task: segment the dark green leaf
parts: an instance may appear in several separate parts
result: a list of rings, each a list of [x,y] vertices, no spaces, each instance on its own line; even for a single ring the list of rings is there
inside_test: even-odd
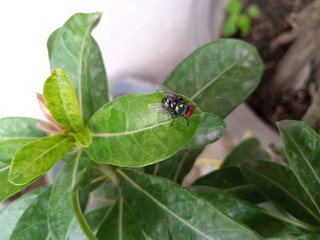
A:
[[[91,172],[87,171],[91,161],[81,154],[84,154],[80,152],[70,158],[59,172],[54,181],[52,189],[52,193],[50,198],[48,212],[48,222],[50,229],[52,239],[65,239],[70,224],[75,215],[72,204],[72,190],[74,186],[76,180],[85,170],[86,177],[82,180],[83,184],[81,185],[79,190],[80,194],[80,202],[83,209],[86,203],[90,184],[89,183]]]
[[[313,203],[291,170],[285,166],[273,162],[265,161],[259,161],[251,160],[253,161],[246,162],[240,165],[242,170],[250,182],[255,185],[260,192],[269,199],[275,202],[295,217],[308,223],[315,225],[319,225],[320,219],[319,215],[317,215],[317,210],[313,204]]]
[[[10,239],[10,237],[14,228],[19,220],[21,216],[30,205],[37,197],[41,191],[37,189],[24,195],[12,202],[10,204],[0,211],[0,222],[1,228],[0,235],[0,239]]]
[[[26,184],[33,180],[37,177],[42,175],[48,171],[59,159],[63,157],[72,146],[75,141],[74,139],[63,135],[55,135],[53,136],[45,137],[35,141],[23,146],[14,156],[11,167],[9,175],[9,179],[12,183],[20,185]]]
[[[43,88],[43,95],[45,103],[55,121],[66,129],[74,133],[82,129],[83,125],[81,116],[80,109],[75,91],[72,85],[71,81],[63,69],[59,68],[54,70],[50,77],[46,81]]]
[[[45,136],[45,133],[37,127],[37,122],[41,121],[39,120],[30,118],[14,117],[8,117],[10,118],[6,118],[0,119],[0,141],[15,138],[30,138],[32,139],[41,137]]]
[[[164,160],[166,161],[159,162],[153,165],[147,166],[145,168],[145,173],[146,173],[167,178],[171,180],[180,184],[181,184],[184,178],[189,172],[193,166],[196,159],[201,152],[202,152],[203,148],[198,148],[200,149],[185,149],[180,151],[168,159]]]
[[[237,40],[227,39],[223,39],[205,45],[196,50],[180,64],[176,68],[169,76],[164,83],[166,86],[190,98],[198,106],[204,111],[212,113],[222,118],[226,117],[229,113],[241,103],[258,85],[263,71],[263,64],[255,49],[247,43]]]
[[[119,177],[118,183],[124,198],[124,200],[139,222],[145,233],[152,239],[247,239],[261,239],[257,234],[230,218],[207,201],[184,188],[165,179],[140,173],[136,171],[118,169],[117,172]]]
[[[72,82],[77,94],[84,123],[86,124],[95,111],[96,111],[108,101],[108,92],[106,76],[100,51],[97,44],[91,36],[90,33],[99,20],[101,15],[100,13],[91,13],[89,14],[79,13],[74,15],[60,28],[51,35],[48,41],[48,47],[51,69],[62,68],[66,71]]]
[[[224,121],[220,118],[214,115],[209,113],[205,113],[204,117],[192,139],[185,147],[186,148],[199,148],[216,141],[221,138],[221,137],[224,133],[225,125]]]
[[[311,199],[318,210],[318,215],[320,212],[320,136],[312,129],[305,124],[301,122],[297,121],[292,121],[288,120],[286,121],[282,121],[278,123],[278,128],[279,128],[284,146],[284,148],[287,158],[292,169],[299,181],[306,191]]]
[[[93,160],[100,163],[116,165],[116,166],[135,167],[143,166],[154,163],[169,157],[178,151],[190,141],[196,130],[204,114],[197,107],[194,114],[189,119],[189,125],[187,126],[184,117],[176,117],[172,126],[171,125],[172,120],[170,115],[166,113],[159,113],[150,108],[150,104],[159,104],[164,96],[160,93],[140,95],[136,94],[122,96],[107,104],[103,107],[93,116],[88,125],[92,134],[92,144],[86,150]]]
[[[122,197],[119,197],[118,201],[112,206],[108,212],[106,212],[103,222],[101,224],[97,233],[97,239],[124,239],[128,240],[145,239],[143,231],[139,223],[128,207],[124,202]]]
[[[48,188],[37,197],[33,202],[26,210],[21,217],[15,227],[13,231],[10,239],[14,240],[21,239],[21,240],[28,239],[48,239],[49,231],[47,221],[47,215],[48,203],[50,196],[51,192],[51,188]]]
[[[302,234],[298,236],[281,237],[277,238],[271,238],[268,240],[320,240],[320,234],[313,234],[309,233],[311,234]]]
[[[202,185],[215,187],[223,190],[236,196],[253,204],[258,203],[265,200],[265,199],[257,190],[254,185],[249,182],[243,174],[238,167],[227,167],[220,169],[210,173],[196,180],[192,185]]]
[[[204,197],[217,207],[225,212],[229,216],[238,220],[259,233],[263,238],[281,236],[285,234],[290,234],[302,232],[291,224],[282,222],[262,212],[256,207],[249,203],[239,199],[221,190],[215,188],[203,186],[196,186],[191,188],[191,190]]]
[[[249,138],[240,143],[240,144],[233,149],[231,153],[227,156],[222,165],[222,167],[231,166],[235,166],[245,161],[247,161],[253,159],[266,159],[266,160],[270,159],[269,155],[264,151],[262,150],[260,146],[260,142],[255,138]]]

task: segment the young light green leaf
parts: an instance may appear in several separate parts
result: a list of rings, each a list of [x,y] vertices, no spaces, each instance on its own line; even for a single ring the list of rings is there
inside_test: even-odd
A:
[[[250,182],[255,185],[260,192],[270,200],[275,202],[295,217],[312,225],[319,226],[320,217],[317,213],[317,210],[313,203],[304,189],[301,185],[291,169],[283,165],[268,161],[263,161],[254,160],[245,162],[240,165],[242,171]]]
[[[71,82],[69,78],[63,69],[59,68],[54,70],[50,77],[46,81],[43,88],[43,95],[45,103],[55,121],[66,129],[74,133],[82,129],[83,125],[79,106],[76,94]]]
[[[47,221],[47,213],[48,203],[51,191],[51,188],[48,188],[37,197],[33,202],[26,210],[21,217],[17,223],[13,231],[10,239],[14,240],[17,239],[48,239],[49,231]]]
[[[32,191],[31,191],[12,202],[3,209],[0,212],[0,222],[1,228],[0,235],[0,239],[10,239],[10,237],[17,223],[22,215],[25,211],[32,203],[42,191],[42,189],[37,189]]]
[[[278,125],[284,146],[284,148],[287,158],[292,169],[299,181],[309,195],[314,204],[318,210],[318,215],[320,212],[320,136],[315,131],[305,124],[298,121],[286,120],[278,123]]]
[[[236,146],[233,150],[226,158],[223,162],[222,167],[231,166],[235,166],[241,163],[241,162],[248,161],[252,159],[263,159],[267,160],[271,158],[270,157],[266,152],[261,149],[260,142],[255,138],[250,138],[243,141],[237,146]]]
[[[186,148],[199,148],[216,141],[221,138],[224,133],[225,125],[224,121],[220,118],[214,115],[209,113],[205,113],[204,117],[196,131],[196,132],[191,140],[185,147]]]
[[[88,127],[90,128],[92,137],[92,144],[86,150],[93,160],[100,163],[109,164],[126,167],[138,167],[148,165],[160,161],[169,157],[178,151],[190,141],[202,119],[203,113],[197,108],[192,116],[188,119],[189,125],[187,125],[185,119],[181,116],[176,116],[171,127],[172,119],[168,113],[159,113],[150,108],[150,104],[160,103],[163,97],[162,93],[142,94],[144,95],[135,94],[122,96],[107,104],[96,113],[89,122]]]
[[[33,139],[45,136],[45,133],[37,127],[37,122],[41,121],[39,120],[30,118],[14,117],[10,117],[6,118],[0,119],[0,141],[15,138],[29,138]]]
[[[146,239],[143,232],[142,228],[138,221],[132,213],[129,208],[124,202],[123,198],[119,197],[118,199],[105,215],[104,219],[99,228],[96,235],[98,239],[125,239],[127,240]]]
[[[99,48],[95,40],[91,37],[90,33],[99,20],[101,15],[102,14],[96,12],[88,14],[80,13],[74,15],[60,28],[51,35],[48,41],[48,47],[51,69],[52,71],[57,68],[63,68],[69,76],[76,91],[80,106],[82,117],[85,124],[89,121],[90,117],[101,107],[107,102],[109,101],[106,74],[103,62]]]
[[[181,184],[184,178],[189,172],[193,166],[196,159],[201,152],[202,152],[203,148],[200,148],[196,149],[185,149],[180,151],[174,155],[164,161],[151,165],[145,167],[145,173],[154,175],[164,177],[173,181],[177,183]]]
[[[255,206],[245,201],[239,199],[221,190],[212,187],[202,186],[195,186],[190,188],[192,191],[202,196],[208,200],[217,207],[223,211],[229,216],[238,220],[257,232],[263,237],[267,238],[300,233],[303,229],[298,228],[290,223],[290,221],[286,222],[281,222],[281,221],[266,214],[262,212]]]
[[[16,193],[25,188],[33,182],[23,185],[15,185],[8,181],[10,166],[3,167],[5,168],[0,169],[0,187],[1,185],[0,194],[0,202],[4,201],[5,200],[9,197]]]
[[[189,97],[198,106],[204,111],[212,113],[222,118],[226,117],[229,113],[241,103],[258,85],[263,71],[263,64],[254,47],[242,41],[229,39],[223,39],[205,45],[196,50],[181,63],[177,67],[169,76],[163,84],[168,87]]]
[[[13,183],[18,185],[22,185],[26,184],[45,173],[61,158],[67,153],[70,148],[74,145],[75,141],[73,138],[62,135],[56,135],[45,137],[40,139],[23,146],[14,156],[9,174],[9,181]]]
[[[81,146],[86,147],[90,146],[92,142],[91,132],[90,131],[87,127],[83,127],[81,130],[73,134],[77,141]]]
[[[84,208],[87,201],[91,172],[88,167],[90,166],[91,161],[84,156],[82,152],[78,152],[80,153],[75,154],[67,161],[63,167],[59,172],[55,179],[52,187],[52,191],[49,203],[48,212],[48,223],[52,239],[63,239],[67,236],[70,223],[74,219],[75,215],[72,205],[72,190],[77,179],[81,173],[85,172],[86,176],[83,180],[79,193],[80,193],[80,205]]]
[[[116,171],[119,178],[118,183],[123,195],[124,200],[137,219],[145,233],[152,239],[169,239],[173,237],[177,239],[244,239],[248,240],[253,239],[262,239],[257,234],[231,218],[207,201],[184,188],[165,179],[141,173],[131,170],[118,170]]]

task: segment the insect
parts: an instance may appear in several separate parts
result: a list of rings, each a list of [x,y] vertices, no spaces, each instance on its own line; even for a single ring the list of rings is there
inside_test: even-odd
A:
[[[165,94],[160,104],[151,104],[149,105],[154,111],[159,112],[165,112],[170,114],[172,118],[172,121],[170,126],[172,126],[174,121],[174,116],[178,115],[182,116],[186,119],[187,125],[188,126],[189,125],[188,118],[190,118],[193,114],[196,106],[193,104],[186,101],[177,93],[162,85],[156,85],[159,90],[159,91],[164,93]]]

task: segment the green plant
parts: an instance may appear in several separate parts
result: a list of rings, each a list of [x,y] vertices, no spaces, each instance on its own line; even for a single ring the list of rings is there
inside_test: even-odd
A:
[[[268,155],[259,146],[257,139],[246,140],[229,155],[220,169],[197,180],[192,187],[181,187],[182,180],[192,167],[197,156],[201,153],[204,146],[219,139],[223,133],[225,125],[222,119],[244,100],[258,85],[264,67],[254,48],[239,40],[219,40],[199,48],[177,66],[164,82],[166,86],[180,91],[187,100],[194,103],[197,107],[187,127],[183,117],[177,117],[172,127],[170,115],[153,112],[148,104],[161,102],[162,93],[124,95],[109,102],[106,75],[98,45],[89,34],[100,18],[100,13],[76,14],[50,36],[48,46],[52,74],[44,83],[43,97],[39,96],[39,100],[50,123],[28,118],[6,118],[0,120],[0,197],[2,201],[29,185],[46,172],[61,158],[64,163],[52,184],[34,190],[19,198],[0,211],[1,239],[254,239],[269,238],[286,239],[294,235],[298,239],[319,239],[319,176],[320,142],[318,134],[300,122],[286,121],[279,123],[289,166],[270,162]]]
[[[226,37],[229,37],[234,35],[239,31],[242,37],[244,37],[248,35],[250,30],[251,24],[252,19],[256,19],[260,17],[261,13],[260,14],[260,10],[256,5],[252,4],[249,5],[246,11],[243,11],[243,4],[239,1],[241,0],[229,0],[227,7],[227,12],[228,16],[223,25],[222,31],[222,35]]]

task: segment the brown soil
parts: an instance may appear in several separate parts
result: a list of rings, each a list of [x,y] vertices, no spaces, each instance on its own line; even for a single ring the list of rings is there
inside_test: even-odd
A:
[[[291,29],[288,19],[290,15],[299,11],[313,0],[290,0],[276,1],[254,0],[243,0],[244,5],[255,3],[260,9],[262,14],[260,18],[253,21],[250,35],[244,39],[254,45],[257,49],[265,64],[265,70],[260,85],[247,101],[253,110],[268,123],[274,126],[277,121],[284,119],[301,119],[306,110],[310,104],[310,96],[307,89],[301,89],[298,91],[283,91],[279,94],[275,95],[270,83],[271,80],[275,72],[275,68],[288,49],[291,44],[287,44],[280,47],[275,51],[270,51],[270,45],[271,41],[282,33]]]

